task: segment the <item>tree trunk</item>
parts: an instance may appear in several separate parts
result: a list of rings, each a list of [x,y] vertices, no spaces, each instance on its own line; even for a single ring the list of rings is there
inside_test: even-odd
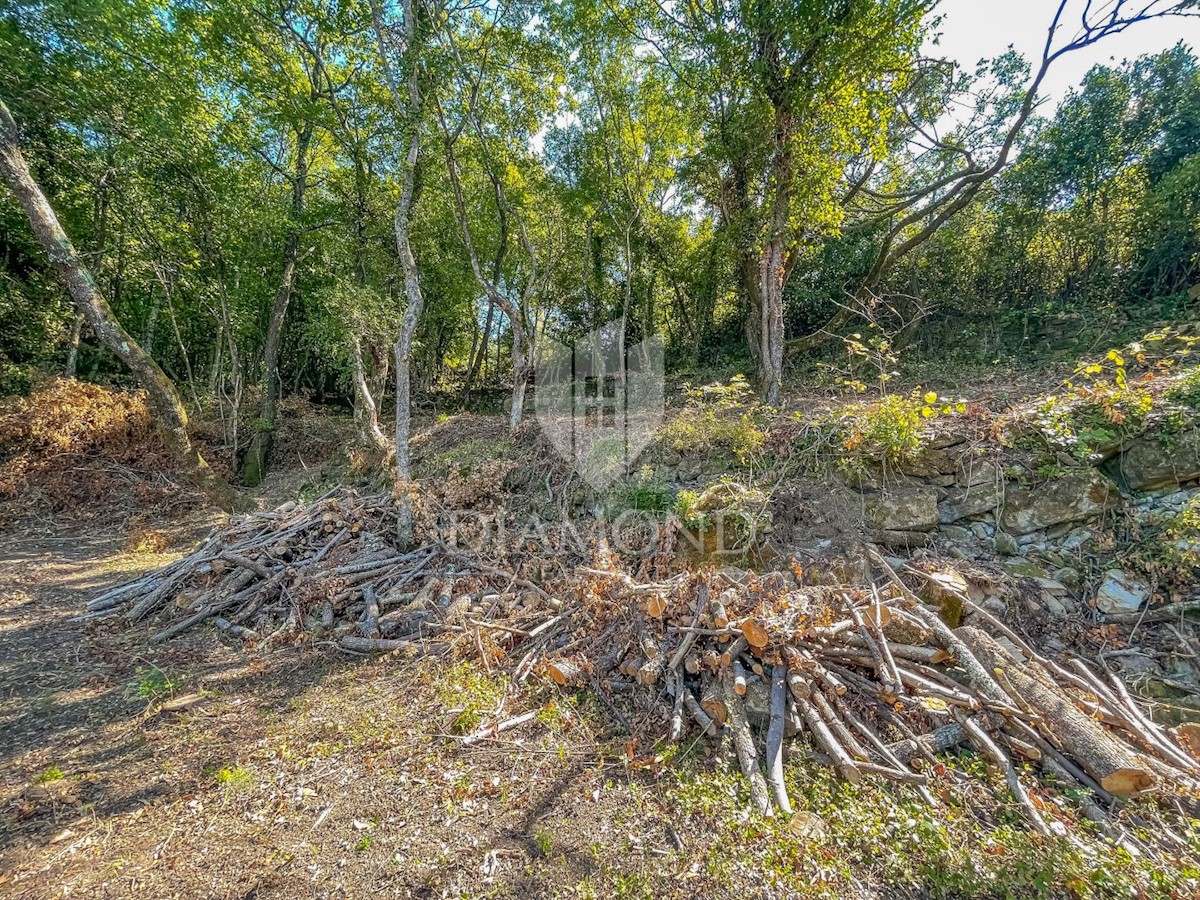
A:
[[[526,396],[528,383],[533,367],[531,356],[531,347],[528,343],[525,329],[514,329],[512,331],[513,338],[512,357],[514,372],[514,380],[510,413],[510,433],[515,432],[523,417],[523,409]]]
[[[400,161],[400,194],[395,213],[394,226],[397,248],[403,272],[407,305],[399,336],[394,346],[396,369],[396,391],[395,456],[396,460],[397,540],[403,549],[413,544],[413,518],[411,500],[411,464],[409,443],[411,428],[411,376],[410,367],[413,339],[425,304],[410,233],[411,220],[416,200],[416,175],[421,153],[420,128],[424,99],[417,56],[420,52],[416,16],[417,0],[401,0],[405,53],[406,92],[402,94],[388,53],[382,9],[378,0],[372,0],[371,7],[376,40],[388,88],[393,100],[404,154]]]
[[[33,232],[48,255],[52,266],[66,284],[80,314],[86,317],[94,333],[131,371],[147,394],[157,425],[188,478],[221,508],[230,511],[242,505],[236,491],[212,471],[192,443],[187,431],[187,414],[174,385],[154,360],[119,324],[61,226],[51,206],[31,175],[18,144],[18,130],[4,102],[0,99],[0,172],[28,216]]]
[[[496,198],[500,230],[497,248],[492,267],[492,283],[499,285],[502,273],[503,261],[507,251],[508,241],[508,222],[507,209],[502,193],[502,189],[498,176],[490,170],[489,175]],[[488,343],[492,328],[496,305],[489,293],[485,322],[478,346],[473,346],[470,356],[470,364],[464,388],[464,396],[468,400],[487,352]]]
[[[359,443],[364,447],[379,450],[386,449],[387,441],[379,425],[377,405],[366,375],[361,340],[356,336],[353,340],[352,352],[353,360],[353,382],[355,389],[354,417],[357,425]]]
[[[68,344],[68,352],[63,375],[67,378],[75,378],[77,369],[78,355],[84,318],[81,313],[76,312],[74,316],[71,333]]]
[[[983,630],[975,627],[961,627],[954,632],[988,670],[1001,673],[1012,692],[1041,717],[1043,727],[1055,737],[1066,754],[1072,758],[1107,791],[1121,797],[1133,796],[1152,788],[1155,778],[1149,763],[1120,741],[1115,739],[1095,720],[1078,709],[1074,702],[1058,686],[1039,676],[1035,669],[1027,669],[1013,658]]]
[[[298,257],[308,171],[308,151],[314,128],[307,121],[297,133],[295,170],[292,180],[293,195],[289,230],[285,240],[282,278],[274,300],[264,348],[261,407],[254,434],[242,468],[242,479],[249,486],[259,485],[267,472],[267,462],[276,421],[280,382],[278,366],[283,327],[293,290]]]
[[[781,398],[784,353],[783,328],[783,294],[787,276],[785,258],[788,248],[794,163],[791,142],[793,126],[791,114],[776,102],[774,148],[771,177],[772,185],[771,217],[766,241],[760,259],[761,321],[760,367],[765,401],[770,405],[778,405]]]

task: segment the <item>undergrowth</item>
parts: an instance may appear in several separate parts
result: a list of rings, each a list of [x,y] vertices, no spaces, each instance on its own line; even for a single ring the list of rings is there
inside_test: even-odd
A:
[[[1038,797],[1047,814],[1064,822],[1081,840],[1059,837],[1041,838],[1029,831],[1014,808],[1003,804],[981,816],[947,792],[936,810],[899,786],[872,779],[853,785],[839,779],[826,767],[803,762],[789,767],[786,776],[797,813],[791,818],[766,819],[746,813],[745,785],[736,770],[712,771],[701,761],[687,761],[672,773],[666,797],[691,835],[705,835],[700,876],[715,887],[736,883],[752,872],[761,876],[765,894],[835,899],[883,890],[890,897],[955,898],[1075,898],[1087,900],[1116,897],[1174,898],[1195,896],[1200,889],[1200,868],[1195,861],[1139,856],[1098,836],[1066,798]],[[963,765],[983,769],[977,757],[964,753]],[[1192,822],[1192,850],[1200,850],[1200,839]]]
[[[745,376],[738,374],[725,383],[716,382],[697,388],[685,386],[687,400],[684,409],[662,428],[660,438],[678,452],[698,455],[722,451],[731,453],[741,465],[751,463],[763,449],[765,434],[760,420],[763,413]]]
[[[38,385],[29,397],[12,397],[0,404],[0,498],[27,512],[47,508],[53,511],[68,510],[82,518],[113,515],[116,506],[146,511],[180,502],[180,484],[162,476],[179,471],[175,461],[158,436],[144,393],[113,390],[76,380],[55,378]]]

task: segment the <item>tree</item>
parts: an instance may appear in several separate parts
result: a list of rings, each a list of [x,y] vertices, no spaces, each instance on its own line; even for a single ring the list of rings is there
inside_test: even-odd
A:
[[[99,339],[127,366],[147,393],[158,425],[168,445],[190,480],[223,509],[232,510],[242,505],[240,498],[230,485],[214,473],[192,443],[187,430],[187,414],[175,386],[153,359],[120,324],[64,231],[53,209],[30,173],[19,145],[19,132],[6,104],[0,97],[0,174],[25,211],[35,235],[56,271],[66,285],[78,309]]]
[[[412,480],[409,444],[411,428],[411,364],[413,341],[425,302],[417,260],[413,250],[411,227],[417,196],[417,175],[422,153],[422,131],[426,100],[423,54],[439,10],[424,0],[402,0],[399,28],[391,27],[386,21],[379,0],[371,0],[372,20],[385,80],[392,99],[397,130],[396,161],[400,191],[394,215],[395,240],[402,268],[407,306],[394,347],[396,388],[395,458],[397,499],[399,504],[398,537],[401,546],[408,546],[413,540],[413,516],[409,494]]]

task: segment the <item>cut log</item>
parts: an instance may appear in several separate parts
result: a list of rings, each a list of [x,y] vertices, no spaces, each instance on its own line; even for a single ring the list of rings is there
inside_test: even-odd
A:
[[[739,624],[740,629],[750,647],[757,651],[761,651],[768,646],[770,639],[768,633],[761,623],[752,617]]]
[[[724,725],[728,719],[729,710],[722,690],[715,679],[708,686],[702,694],[699,705],[710,718],[719,726]]]
[[[722,679],[721,691],[730,714],[730,723],[734,745],[742,772],[749,785],[752,805],[758,813],[766,817],[773,816],[773,811],[767,785],[760,767],[757,753],[747,720],[742,699],[732,691],[732,677],[727,671]]]
[[[545,665],[545,672],[559,687],[575,687],[583,681],[588,671],[586,663],[578,657],[569,657],[549,660]]]
[[[732,664],[733,682],[733,689],[736,694],[740,696],[744,696],[747,689],[747,677],[746,672],[741,662],[737,660],[733,660]]]
[[[991,671],[999,671],[1024,703],[1042,715],[1045,728],[1051,732],[1066,755],[1073,759],[1107,791],[1119,797],[1135,796],[1152,788],[1156,780],[1147,760],[1113,737],[1098,723],[1081,712],[1069,696],[1046,676],[1036,674],[1042,670],[1016,663],[997,642],[980,629],[968,626],[957,629],[955,634],[979,661]]]
[[[772,666],[771,680],[770,720],[766,738],[767,779],[776,803],[781,812],[790,816],[792,809],[783,775],[783,747],[787,709],[786,667],[782,665]],[[734,691],[737,690],[735,673]]]

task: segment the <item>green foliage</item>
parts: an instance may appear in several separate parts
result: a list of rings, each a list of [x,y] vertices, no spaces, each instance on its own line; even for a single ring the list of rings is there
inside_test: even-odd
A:
[[[711,519],[706,513],[699,511],[697,507],[700,497],[700,493],[685,489],[679,491],[676,495],[673,507],[673,511],[683,525],[688,529],[699,532],[707,531],[711,526]]]
[[[630,509],[663,513],[672,508],[674,494],[670,486],[659,480],[653,467],[644,465],[628,484]]]
[[[686,407],[660,430],[661,439],[678,451],[697,455],[720,451],[730,452],[742,465],[752,462],[762,450],[765,435],[757,420],[759,406],[753,398],[753,392],[746,378],[741,374],[733,376],[727,383],[716,382],[697,388],[685,385]]]
[[[249,769],[234,766],[232,767],[223,767],[216,771],[213,777],[218,786],[226,793],[238,793],[250,788],[254,783],[254,775]]]
[[[1170,897],[1190,894],[1200,883],[1200,867],[1130,855],[1089,831],[1066,797],[1060,798],[1079,840],[1062,837],[1043,839],[1029,832],[1012,803],[1003,803],[985,817],[953,801],[932,809],[898,786],[870,779],[854,786],[839,780],[828,768],[813,764],[790,766],[785,774],[797,812],[791,820],[739,816],[733,812],[744,805],[745,784],[734,770],[712,772],[688,762],[673,770],[667,797],[682,818],[713,835],[698,865],[697,877],[714,886],[728,884],[746,870],[754,871],[770,894],[833,899],[864,890],[936,898],[1048,898],[1064,896],[1102,900],[1116,896]],[[965,753],[954,762],[981,778],[988,777],[982,759]],[[1197,841],[1194,823],[1189,838]]]
[[[1137,539],[1129,556],[1129,563],[1154,581],[1160,587],[1184,592],[1192,590],[1200,579],[1200,494],[1192,497],[1178,511],[1164,516],[1154,514],[1140,519],[1136,524]]]
[[[169,675],[160,669],[139,667],[137,671],[138,679],[135,687],[136,695],[151,702],[156,702],[171,698],[183,685],[186,679],[181,675]]]
[[[45,769],[33,779],[35,783],[40,784],[52,783],[61,780],[66,777],[64,772],[58,765],[51,765]]]
[[[913,458],[920,451],[927,421],[938,417],[964,413],[966,409],[965,403],[940,397],[937,393],[916,388],[909,395],[887,394],[875,401],[847,405],[835,415],[835,424],[839,434],[843,468],[859,468],[863,462],[876,462],[891,465]]]
[[[1200,412],[1200,365],[1190,369],[1176,382],[1164,392],[1164,399],[1170,403],[1186,407],[1195,412]]]
[[[444,707],[452,713],[451,730],[457,734],[470,732],[479,726],[487,715],[491,714],[498,708],[507,688],[506,682],[498,677],[490,677],[480,672],[470,661],[464,660],[447,668],[436,676],[435,688]]]

